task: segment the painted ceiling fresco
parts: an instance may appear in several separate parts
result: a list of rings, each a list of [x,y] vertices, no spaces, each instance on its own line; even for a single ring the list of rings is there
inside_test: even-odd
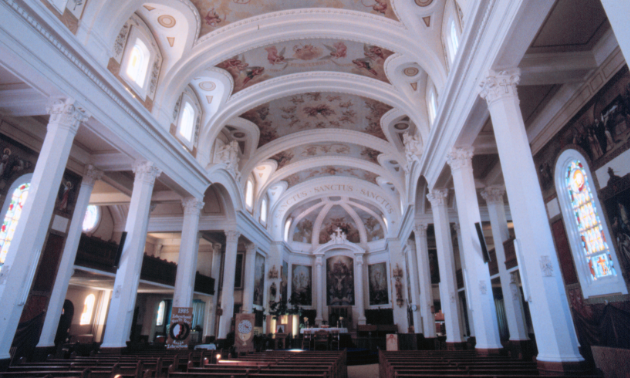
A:
[[[361,169],[342,166],[323,166],[325,167],[313,168],[304,170],[286,177],[287,178],[282,179],[288,183],[288,188],[309,180],[317,178],[336,176],[345,177],[351,177],[361,179],[376,184],[377,175],[373,173]]]
[[[260,132],[259,147],[277,139],[297,132],[314,129],[328,129],[333,128],[360,131],[387,141],[380,124],[380,120],[385,113],[392,109],[392,107],[377,101],[353,95],[343,94],[314,92],[281,98],[259,106],[244,113],[240,116],[259,126]]]
[[[352,206],[355,207],[352,203],[353,202],[357,203],[368,208],[381,217],[383,216],[383,214],[381,210],[375,206],[370,203],[353,198],[351,198],[350,201]]]
[[[394,52],[375,46],[357,42],[322,39],[312,39],[314,40],[294,41],[283,42],[255,49],[233,57],[220,63],[217,67],[227,70],[234,79],[234,93],[258,83],[280,76],[309,71],[331,71],[357,74],[389,83],[384,68],[385,60]]]
[[[380,240],[384,238],[384,232],[383,228],[381,224],[378,220],[368,213],[361,209],[353,207],[359,217],[362,219],[363,225],[366,229],[367,239],[368,242],[373,241]]]
[[[334,233],[337,228],[339,228],[346,233],[348,241],[355,243],[360,243],[360,235],[356,225],[352,218],[343,207],[337,205],[332,207],[325,217],[320,228],[319,241],[320,245],[330,241],[330,235]]]
[[[316,219],[319,214],[325,206],[321,206],[323,207],[318,208],[311,212],[303,218],[300,221],[296,226],[294,232],[292,240],[297,242],[310,243],[312,242],[312,234]]]
[[[202,19],[202,26],[200,35],[202,36],[229,24],[251,17],[267,13],[285,10],[305,8],[337,8],[372,13],[370,14],[380,15],[390,19],[398,21],[389,0],[191,0],[198,10]]]
[[[323,157],[338,156],[355,158],[378,164],[377,158],[380,152],[371,148],[363,146],[347,143],[338,143],[323,142],[304,145],[288,149],[269,158],[275,160],[278,164],[278,170],[289,164],[310,158],[317,157]]]

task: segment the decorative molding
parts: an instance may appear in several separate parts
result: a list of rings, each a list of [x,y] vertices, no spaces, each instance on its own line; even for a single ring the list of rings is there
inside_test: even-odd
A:
[[[315,265],[319,267],[321,267],[323,264],[323,258],[321,256],[317,256],[319,257],[316,257],[315,261]]]
[[[239,238],[241,234],[240,232],[233,230],[229,230],[225,231],[226,238],[226,242],[229,243],[237,243]]]
[[[91,164],[86,167],[86,168],[81,184],[81,186],[93,187],[96,181],[101,179],[103,175],[103,172],[97,169],[92,165]]]
[[[405,152],[406,161],[405,170],[406,172],[410,172],[412,164],[415,160],[419,161],[423,151],[423,144],[421,139],[419,135],[411,135],[407,130],[403,135],[403,141]]]
[[[472,168],[472,161],[473,153],[472,149],[468,148],[453,148],[451,152],[448,154],[446,159],[448,164],[452,170],[459,170],[465,168]]]
[[[497,204],[501,205],[505,203],[504,202],[503,196],[505,193],[505,189],[498,187],[488,187],[481,192],[482,198],[489,204]]]
[[[362,266],[364,262],[363,259],[363,255],[361,254],[355,254],[354,257],[354,261],[357,266],[360,267]]]
[[[485,80],[480,83],[481,90],[480,92],[480,96],[485,99],[489,105],[500,99],[508,97],[514,97],[518,98],[517,89],[517,85],[520,81],[520,69],[517,68],[509,70],[499,71],[490,70]]]
[[[132,168],[135,175],[135,181],[142,181],[152,186],[153,186],[157,177],[159,177],[162,171],[154,165],[154,163],[147,161],[141,161],[135,163]]]
[[[276,279],[279,277],[279,273],[275,265],[274,264],[270,270],[269,270],[268,274],[268,278],[271,279]]]
[[[416,222],[414,228],[415,233],[420,237],[425,237],[425,239],[427,235],[428,223],[420,222]]]
[[[432,206],[433,207],[442,206],[446,206],[447,204],[448,195],[449,191],[448,189],[433,189],[427,194],[427,198],[430,202]]]
[[[201,200],[194,197],[189,197],[182,200],[182,205],[184,209],[184,214],[187,215],[199,215],[204,206],[204,202]]]

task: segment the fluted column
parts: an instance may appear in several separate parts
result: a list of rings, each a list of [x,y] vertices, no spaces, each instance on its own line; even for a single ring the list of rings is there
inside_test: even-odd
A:
[[[542,368],[566,367],[568,363],[581,363],[583,359],[579,352],[579,345],[570,312],[544,202],[523,119],[520,109],[516,86],[520,79],[518,69],[508,71],[498,72],[491,71],[483,83],[480,95],[487,100],[502,168],[506,190],[510,200],[510,208],[521,258],[519,269],[526,281],[532,294],[529,305],[539,353],[537,359]]]
[[[437,250],[440,279],[439,289],[442,311],[444,314],[446,331],[447,337],[446,341],[450,349],[458,349],[463,348],[462,343],[462,332],[459,319],[458,302],[456,299],[457,291],[456,274],[451,235],[449,218],[447,205],[448,193],[448,189],[433,189],[427,196],[431,204],[434,220],[434,226]]]
[[[416,250],[416,257],[418,269],[418,275],[420,287],[419,290],[420,294],[420,309],[422,317],[423,333],[425,338],[432,338],[436,337],[435,326],[435,318],[432,309],[434,304],[431,279],[429,258],[428,253],[428,247],[427,232],[428,224],[424,223],[416,223],[414,231]]]
[[[462,272],[464,288],[464,292],[466,295],[466,291],[471,289],[470,285],[467,281],[467,277],[464,273],[466,270],[466,266],[465,255],[462,248],[462,239],[461,228],[458,222],[453,224],[453,229],[456,233],[458,244],[459,249],[460,261]],[[464,315],[466,314],[469,320],[468,325],[470,333],[469,332],[469,337],[474,337],[475,335],[473,316],[472,304],[467,302],[466,308],[461,308],[461,302],[460,305],[460,310],[461,316],[460,323],[462,327],[462,330],[465,330],[465,322]]]
[[[231,230],[226,232],[226,244],[225,259],[223,271],[223,280],[221,302],[222,314],[219,321],[219,328],[218,339],[225,339],[231,328],[231,322],[234,312],[234,293],[235,275],[237,251],[240,233],[236,231]]]
[[[356,295],[355,300],[355,312],[357,313],[358,325],[365,325],[366,323],[364,299],[364,290],[363,271],[364,269],[363,254],[354,254],[355,286]]]
[[[141,162],[134,165],[133,169],[135,176],[132,194],[125,229],[127,235],[120,260],[114,284],[114,288],[108,315],[104,339],[101,349],[112,349],[116,351],[125,347],[130,333],[142,264],[147,232],[148,223],[151,206],[151,200],[155,179],[162,173],[152,162]]]
[[[203,332],[207,335],[216,336],[218,333],[216,327],[216,315],[218,306],[219,288],[219,283],[221,264],[222,252],[221,254],[222,245],[219,243],[213,243],[213,252],[211,272],[211,276],[214,280],[214,294],[212,300],[212,309],[210,314],[207,318],[206,328],[203,328],[208,330],[207,334],[205,331]]]
[[[509,237],[509,233],[503,198],[504,190],[501,188],[494,187],[487,188],[480,194],[486,201],[491,224],[492,231],[503,296],[506,315],[511,341],[529,340],[526,330],[524,312],[521,303],[521,299],[520,290],[512,291],[511,286],[512,278],[505,265],[505,254],[503,244]]]
[[[83,223],[93,188],[96,181],[100,179],[103,173],[90,164],[86,170],[82,180],[67,238],[48,306],[45,320],[37,347],[42,348],[54,347],[54,341],[62,312],[69,282],[74,270],[73,268],[83,228]]]
[[[255,261],[257,248],[255,244],[251,243],[246,246],[245,263],[245,278],[243,296],[243,313],[252,313],[253,311],[254,288],[255,270]]]
[[[323,256],[317,256],[315,260],[315,270],[317,290],[317,313],[315,321],[316,325],[321,325],[322,321],[324,320],[323,316],[324,316],[323,312],[325,297],[324,283],[323,281],[325,277]],[[291,278],[289,280],[291,283]]]
[[[626,61],[626,62],[630,61],[630,28],[628,25],[627,17],[630,12],[630,2],[622,0],[601,0],[601,1],[618,43]]]
[[[414,324],[414,333],[421,333],[422,331],[421,307],[418,283],[418,276],[416,272],[417,263],[416,260],[416,250],[414,241],[408,240],[407,244],[407,248],[404,249],[408,271],[409,276],[410,288],[412,298],[409,298],[409,304],[418,307],[412,313]]]
[[[199,245],[199,219],[201,210],[204,205],[203,201],[193,197],[189,197],[182,201],[184,212],[181,240],[173,299],[173,307],[192,307]]]
[[[90,117],[74,100],[61,100],[53,103],[48,109],[50,116],[46,134],[30,184],[27,198],[23,206],[22,213],[16,228],[8,251],[0,268],[0,306],[3,310],[0,319],[0,360],[11,358],[9,352],[22,311],[27,299],[35,272],[48,231],[55,202],[74,138],[81,123]]]
[[[481,223],[479,208],[472,167],[472,151],[465,149],[454,149],[447,157],[447,162],[451,168],[457,202],[457,209],[462,238],[460,249],[465,257],[467,278],[471,287],[468,293],[468,297],[472,303],[473,313],[473,321],[475,326],[476,346],[477,351],[497,352],[502,347],[500,338],[496,311],[488,267],[484,261],[479,240],[475,228],[475,223]]]

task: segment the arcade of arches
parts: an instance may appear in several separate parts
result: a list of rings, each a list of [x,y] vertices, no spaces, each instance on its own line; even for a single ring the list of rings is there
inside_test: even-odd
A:
[[[533,351],[540,366],[562,366],[592,361],[591,345],[630,347],[627,341],[604,331],[603,321],[628,323],[630,258],[630,78],[626,61],[630,56],[629,4],[621,0],[362,0],[239,1],[235,0],[0,0],[0,198],[2,205],[0,239],[0,360],[10,360],[12,346],[26,326],[41,333],[35,350],[45,354],[64,341],[100,344],[101,350],[119,350],[129,343],[156,343],[164,340],[173,308],[190,307],[193,312],[192,342],[227,338],[237,313],[256,313],[255,333],[275,333],[279,324],[295,335],[303,326],[340,325],[357,339],[364,324],[394,325],[400,335],[419,334],[439,347],[455,349],[472,346],[487,354],[504,349]],[[280,302],[302,309],[302,317],[273,319]]]

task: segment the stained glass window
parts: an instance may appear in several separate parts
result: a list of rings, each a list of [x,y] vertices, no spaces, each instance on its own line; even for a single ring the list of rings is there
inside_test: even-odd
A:
[[[0,228],[0,270],[4,263],[19,219],[21,217],[23,206],[27,198],[28,192],[30,187],[30,183],[25,183],[20,185],[13,191],[10,203],[5,216],[1,227]]]
[[[194,128],[194,122],[195,112],[193,106],[188,102],[186,102],[183,111],[180,123],[179,133],[190,142],[193,140]]]
[[[80,325],[87,325],[91,323],[93,311],[95,303],[95,298],[94,294],[89,294],[86,298],[84,302],[84,308],[80,318]]]
[[[83,231],[86,232],[92,231],[96,227],[100,217],[100,211],[98,206],[94,205],[88,205],[82,227]]]
[[[580,253],[584,254],[586,259],[591,277],[594,280],[604,277],[611,276],[616,276],[616,272],[597,207],[593,199],[593,195],[587,173],[582,164],[579,160],[573,160],[567,167],[565,179],[574,218],[581,240],[581,248]]]
[[[149,63],[149,55],[147,47],[140,39],[136,39],[134,46],[129,52],[130,55],[128,61],[126,71],[127,76],[141,87],[143,87]]]
[[[156,322],[156,326],[162,326],[164,322],[165,311],[166,309],[166,305],[165,301],[161,301],[159,304],[157,314]]]

